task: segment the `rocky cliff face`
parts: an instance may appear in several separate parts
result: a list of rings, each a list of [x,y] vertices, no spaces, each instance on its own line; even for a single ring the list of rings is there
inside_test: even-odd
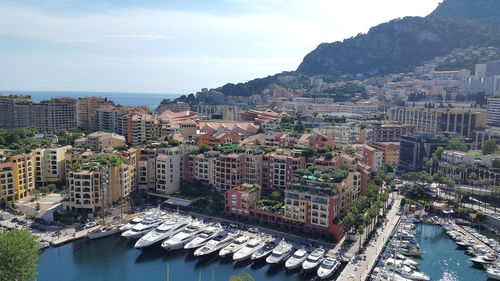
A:
[[[439,5],[437,9],[427,17],[408,17],[391,21],[371,28],[367,34],[361,34],[355,37],[339,42],[321,44],[304,58],[297,71],[301,73],[310,75],[323,74],[353,74],[380,75],[410,70],[423,61],[448,54],[458,48],[466,48],[472,46],[500,46],[500,0],[447,0]]]

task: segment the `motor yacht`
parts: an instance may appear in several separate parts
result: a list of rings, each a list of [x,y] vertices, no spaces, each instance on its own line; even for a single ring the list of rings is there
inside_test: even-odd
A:
[[[120,228],[116,225],[109,225],[107,226],[102,226],[89,232],[88,231],[87,237],[90,239],[96,239],[112,235],[120,232]]]
[[[408,266],[404,265],[398,266],[394,266],[386,265],[386,269],[387,268],[391,271],[393,271],[398,274],[405,278],[413,280],[420,280],[427,281],[431,279],[426,275],[424,273],[418,272]]]
[[[295,251],[290,258],[287,259],[285,263],[285,267],[290,270],[293,269],[300,267],[302,264],[306,259],[309,254],[306,250],[302,248]]]
[[[378,267],[376,267],[373,271],[371,278],[372,281],[411,281],[411,279],[409,279],[405,278],[398,274],[392,271],[390,271],[384,268]]]
[[[486,271],[488,278],[495,280],[500,280],[500,264],[496,264],[498,265],[488,267],[487,266]]]
[[[122,233],[121,236],[128,239],[136,239],[141,237],[145,235],[149,232],[153,230],[163,222],[162,218],[158,216],[150,216],[152,217],[147,217],[143,219],[140,223],[135,225],[133,228]]]
[[[315,268],[320,265],[323,260],[324,254],[325,254],[325,250],[321,247],[319,248],[314,249],[312,253],[308,255],[307,259],[303,262],[302,267],[305,270],[310,270]]]
[[[134,218],[128,223],[120,227],[119,230],[122,232],[124,232],[131,229],[136,225],[140,223],[144,218],[144,216],[139,216]]]
[[[161,223],[157,228],[140,238],[136,243],[134,247],[138,249],[147,247],[152,246],[166,239],[167,239],[181,231],[188,225],[191,220],[183,218],[179,216],[171,216]]]
[[[235,233],[231,233],[226,231],[223,232],[218,234],[217,236],[210,240],[203,246],[194,251],[194,256],[207,256],[219,251],[223,248],[230,244],[237,236],[239,234]]]
[[[495,262],[496,260],[496,258],[491,255],[484,255],[480,256],[477,256],[470,259],[472,262],[477,263],[483,265],[487,264],[491,264]]]
[[[257,251],[261,248],[265,246],[265,242],[262,239],[258,238],[254,238],[249,241],[246,245],[236,252],[235,252],[233,256],[233,260],[237,262],[245,260],[249,258]]]
[[[232,255],[246,245],[249,239],[250,238],[244,235],[241,235],[235,239],[232,243],[223,248],[219,251],[219,256],[222,257],[226,257]]]
[[[266,262],[273,265],[274,264],[278,264],[285,260],[286,259],[292,254],[293,250],[293,245],[289,243],[284,240],[282,240],[273,250],[270,255],[266,258]]]
[[[273,250],[277,245],[276,242],[272,241],[271,242],[267,242],[264,246],[252,254],[251,259],[252,261],[256,261],[263,258],[267,257]]]
[[[201,233],[206,226],[202,221],[198,220],[194,220],[187,226],[181,231],[164,241],[161,245],[165,250],[174,250],[181,249],[188,243],[195,238],[197,234]]]
[[[218,224],[216,225],[208,226],[192,240],[184,246],[184,249],[196,249],[203,246],[210,240],[223,231],[222,225]]]
[[[385,264],[383,265],[389,266],[396,267],[405,265],[411,267],[409,268],[415,269],[415,265],[412,264],[414,263],[407,261],[405,258],[404,260],[400,259],[388,258],[383,262]]]
[[[340,262],[337,260],[332,258],[328,258],[323,261],[318,269],[317,274],[320,279],[326,279],[332,276],[337,271],[340,266]]]

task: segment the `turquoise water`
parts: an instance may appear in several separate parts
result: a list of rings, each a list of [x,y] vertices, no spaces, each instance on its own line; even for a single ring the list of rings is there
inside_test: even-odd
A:
[[[452,281],[477,281],[488,280],[485,271],[474,265],[470,260],[470,256],[467,255],[463,249],[459,249],[453,240],[452,241],[440,226],[421,224],[417,226],[417,237],[422,249],[426,252],[420,259],[416,259],[420,264],[418,268],[433,280]]]
[[[133,244],[117,235],[96,240],[81,240],[55,248],[48,248],[43,252],[39,263],[37,281],[80,281],[84,280],[101,281],[163,281],[167,280],[167,266],[170,273],[170,281],[195,281],[200,280],[200,272],[202,281],[210,281],[213,272],[215,281],[228,281],[229,277],[240,272],[245,271],[253,275],[256,281],[266,280],[277,281],[313,280],[316,273],[303,276],[299,271],[285,272],[283,266],[277,267],[269,267],[266,263],[252,264],[246,262],[235,264],[229,259],[222,260],[217,257],[202,259],[195,258],[187,251],[166,252],[160,246],[143,251],[134,249]]]
[[[159,94],[143,93],[127,93],[105,92],[73,92],[51,91],[0,91],[0,94],[23,94],[32,96],[33,101],[37,102],[57,97],[70,97],[74,98],[90,96],[106,97],[110,100],[122,105],[141,105],[150,107],[151,109],[155,109],[163,99],[174,99],[182,95],[180,94],[165,94],[157,93]]]

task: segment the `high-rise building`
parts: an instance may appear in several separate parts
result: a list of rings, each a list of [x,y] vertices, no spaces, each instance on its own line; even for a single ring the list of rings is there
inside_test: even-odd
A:
[[[105,98],[97,97],[84,97],[77,100],[77,123],[79,128],[83,130],[93,131],[97,131],[99,129],[98,122],[98,116],[97,112],[100,107],[108,105],[113,105],[113,102],[109,101]]]
[[[76,99],[62,97],[44,101],[37,103],[33,102],[29,96],[8,96],[4,95],[0,97],[0,125],[4,128],[14,128],[30,126],[35,126],[40,131],[48,131],[73,130],[77,128]]]
[[[279,189],[284,189],[291,181],[293,177],[293,172],[298,169],[306,167],[306,163],[305,158],[301,155],[301,151],[277,150],[277,151],[268,153],[263,156],[262,184],[263,188],[270,190]]]
[[[40,148],[33,150],[34,159],[35,165],[35,182],[39,185],[50,183],[64,182],[65,177],[65,171],[66,173],[65,164],[65,157],[66,153],[72,146],[64,146],[62,147]]]
[[[20,154],[14,155],[9,157],[9,160],[12,164],[12,172],[14,185],[15,195],[15,200],[24,199],[29,193],[29,192],[35,189],[34,166],[35,166],[32,154],[26,153],[24,154]]]
[[[15,198],[16,192],[14,185],[13,164],[9,162],[5,162],[7,163],[0,163],[0,201],[13,201]]]
[[[482,112],[464,109],[441,109],[415,108],[398,107],[389,109],[388,116],[391,121],[416,126],[416,131],[428,133],[449,132],[456,133],[462,136],[468,137],[472,137],[475,129],[486,126],[486,113]]]
[[[491,97],[489,98],[488,99],[488,112],[487,123],[489,126],[500,127],[500,97]]]

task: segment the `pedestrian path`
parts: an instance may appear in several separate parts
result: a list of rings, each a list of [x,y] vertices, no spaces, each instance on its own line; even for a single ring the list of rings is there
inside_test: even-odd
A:
[[[362,281],[367,280],[372,270],[375,266],[391,234],[398,223],[401,217],[398,213],[401,200],[399,195],[395,200],[390,211],[387,213],[387,223],[385,226],[378,229],[373,239],[363,252],[361,255],[354,255],[349,262],[340,275],[337,280],[351,280]],[[358,239],[356,245],[363,242]],[[353,246],[355,252],[357,248]]]

